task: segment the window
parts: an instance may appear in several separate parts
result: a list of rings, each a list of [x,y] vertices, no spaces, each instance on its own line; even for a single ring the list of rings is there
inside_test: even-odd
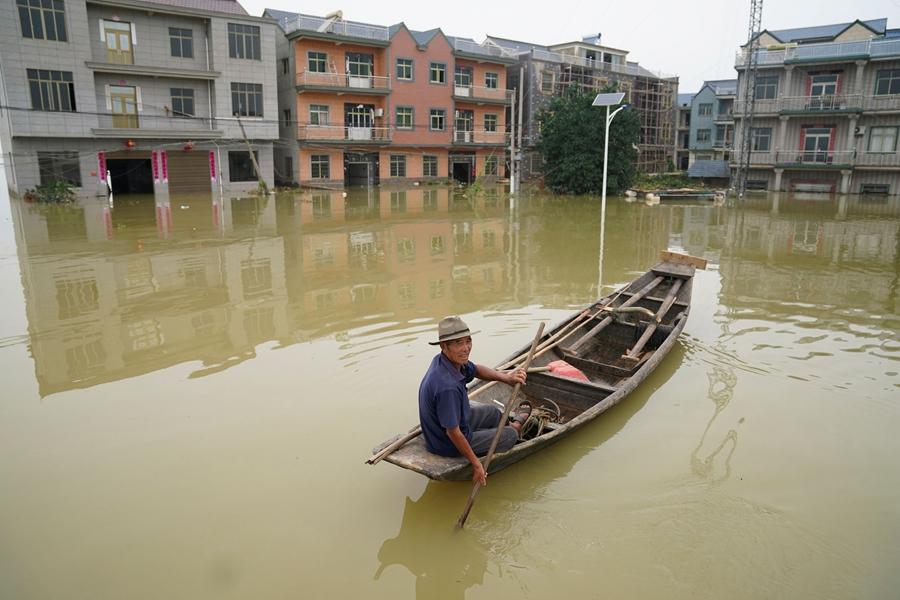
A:
[[[73,77],[72,72],[31,69],[27,69],[27,73],[33,110],[74,112],[76,110]]]
[[[432,62],[430,65],[430,83],[441,84],[446,84],[446,65],[443,63]]]
[[[544,94],[552,94],[554,85],[554,75],[552,71],[541,71],[541,92]]]
[[[228,151],[229,169],[229,182],[250,182],[257,181],[249,151]],[[258,157],[258,153],[254,152],[254,157]]]
[[[468,67],[456,66],[455,69],[454,82],[456,87],[469,88],[472,84],[472,68]]]
[[[390,177],[406,177],[406,155],[390,155]]]
[[[710,129],[697,129],[697,142],[710,142]]]
[[[894,127],[871,127],[869,137],[867,150],[871,153],[892,153],[897,151],[898,127]]]
[[[289,58],[282,58],[281,61],[282,70],[282,74],[288,74],[290,69],[290,62]]]
[[[81,176],[80,172],[78,152],[74,151],[68,151],[64,152],[37,152],[41,186],[58,181],[63,181],[77,187],[81,187]]]
[[[371,77],[374,73],[374,58],[372,54],[352,53],[347,53],[346,57],[348,74],[352,77],[366,78]]]
[[[171,88],[170,90],[173,115],[177,117],[190,117],[195,116],[194,97],[194,90],[189,88]]]
[[[283,110],[283,127],[286,127],[284,128],[290,127],[292,119],[291,118],[291,111],[290,109],[287,109]]]
[[[63,0],[16,0],[19,14],[21,29],[23,37],[34,39],[42,39],[50,41],[67,41],[67,35],[65,19],[64,4]]]
[[[424,155],[423,158],[423,177],[438,177],[438,157],[434,155]]]
[[[756,76],[756,84],[755,99],[775,99],[777,96],[777,92],[778,76]]]
[[[900,69],[891,69],[889,70],[878,70],[876,77],[875,95],[889,95],[900,94]]]
[[[810,96],[832,96],[836,94],[838,85],[839,75],[836,73],[821,73],[817,74],[811,74],[809,79],[810,89]]]
[[[698,116],[712,116],[712,107],[713,107],[712,103],[700,103],[698,109]]]
[[[407,198],[406,191],[392,191],[390,194],[390,207],[392,213],[403,213],[407,212]]]
[[[445,109],[430,109],[430,129],[436,131],[442,131],[445,129],[446,113]]]
[[[309,108],[310,125],[315,126],[327,126],[329,123],[329,105],[311,104]]]
[[[769,151],[771,148],[771,138],[772,128],[768,127],[769,128],[751,128],[751,151]]]
[[[396,78],[399,80],[413,80],[413,60],[406,58],[398,58],[396,61]]]
[[[426,212],[436,211],[438,207],[438,203],[437,190],[423,190],[423,210]]]
[[[311,178],[316,179],[330,179],[330,162],[328,154],[323,155],[312,155],[310,158]]]
[[[327,53],[311,51],[308,54],[308,72],[326,73],[326,69]]]
[[[499,75],[496,73],[491,73],[489,72],[485,74],[485,87],[491,89],[497,89],[499,84]]]
[[[497,130],[498,116],[495,114],[484,114],[484,130],[487,132],[496,132]]]
[[[229,57],[234,58],[257,60],[261,60],[260,31],[259,26],[228,23],[228,31]]]
[[[889,184],[861,184],[860,193],[863,194],[882,194],[886,195],[889,194],[890,187]]]
[[[238,83],[234,82],[231,84],[232,98],[232,111],[234,115],[252,117],[263,117],[263,109],[262,84],[246,83]]]
[[[332,213],[331,198],[329,193],[325,192],[326,193],[313,193],[311,199],[312,203],[313,215],[314,220],[329,219]]]
[[[289,182],[293,180],[293,161],[292,157],[288,156],[284,158],[284,172],[283,176],[285,180]]]
[[[395,123],[398,129],[413,129],[413,107],[397,107]]]
[[[188,29],[169,27],[168,32],[169,30],[171,57],[193,58],[193,33],[192,29]]]
[[[499,165],[499,161],[497,156],[489,156],[485,159],[484,170],[484,174],[487,176],[491,175],[494,176],[498,175]]]

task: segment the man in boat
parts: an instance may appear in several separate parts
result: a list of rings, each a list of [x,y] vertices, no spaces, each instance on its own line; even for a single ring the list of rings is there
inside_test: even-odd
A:
[[[486,486],[486,472],[478,457],[487,454],[502,417],[502,411],[494,405],[470,405],[466,385],[476,377],[483,380],[502,382],[512,386],[526,381],[526,372],[521,369],[506,373],[469,361],[473,334],[459,316],[449,316],[439,321],[438,340],[428,344],[440,346],[441,351],[432,361],[420,385],[419,392],[419,406],[420,422],[427,449],[434,454],[453,457],[462,455],[473,465],[473,480]],[[520,410],[509,425],[503,426],[496,450],[502,452],[511,449],[518,438],[518,433],[530,412]]]

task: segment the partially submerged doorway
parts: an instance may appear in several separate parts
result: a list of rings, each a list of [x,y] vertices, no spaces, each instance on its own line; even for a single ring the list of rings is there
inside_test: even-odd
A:
[[[472,183],[475,178],[475,154],[461,154],[451,154],[449,157],[450,167],[449,171],[453,180],[467,185]]]
[[[127,158],[107,157],[106,164],[108,172],[109,170],[113,194],[117,195],[126,194],[145,193],[152,194],[154,190],[151,162],[149,152],[145,153],[131,153]]]

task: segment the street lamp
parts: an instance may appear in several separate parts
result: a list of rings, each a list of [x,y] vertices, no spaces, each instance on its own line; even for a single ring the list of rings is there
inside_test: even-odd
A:
[[[620,105],[626,94],[619,92],[617,93],[601,93],[597,95],[591,105],[596,106],[606,107],[603,171],[601,206],[600,260],[599,265],[598,288],[598,297],[601,293],[604,247],[605,218],[606,198],[609,133],[609,127],[611,122],[617,113],[630,106],[626,104],[623,104],[610,113],[610,107]]]

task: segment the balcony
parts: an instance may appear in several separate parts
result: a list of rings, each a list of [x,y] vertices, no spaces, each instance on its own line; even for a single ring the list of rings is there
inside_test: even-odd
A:
[[[862,152],[857,154],[855,164],[856,166],[871,167],[887,167],[896,168],[900,167],[900,156],[897,152],[889,153],[876,153]]]
[[[385,95],[390,93],[390,78],[382,76],[359,76],[337,73],[307,72],[298,73],[296,77],[296,88],[298,92],[309,91],[329,91],[359,94],[376,95]]]
[[[728,112],[723,114],[716,114],[714,117],[714,123],[719,123],[723,124],[728,123],[732,123],[734,120],[734,116],[733,112]]]
[[[119,74],[125,74],[135,76],[166,77],[188,79],[213,80],[221,76],[221,71],[197,69],[187,69],[164,66],[156,66],[85,61],[85,66],[96,73]]]
[[[871,96],[863,98],[863,109],[866,111],[900,111],[900,95],[879,95],[877,96]]]
[[[835,62],[900,56],[900,39],[876,39],[849,42],[810,44],[780,48],[761,48],[757,50],[757,63],[762,66],[808,62]],[[735,67],[746,67],[749,58],[746,51],[742,50],[736,54]]]
[[[98,127],[92,128],[92,132],[96,137],[107,138],[121,138],[125,137],[142,139],[153,138],[169,138],[183,140],[214,139],[222,137],[223,133],[220,129],[215,129],[216,124],[214,119],[205,118],[177,117],[169,115],[158,115],[150,114],[148,110],[130,114],[119,114],[107,113],[98,115]]]
[[[475,57],[480,60],[484,60],[488,62],[490,58],[494,58],[501,59],[496,62],[510,63],[514,63],[518,61],[517,53],[509,49],[494,45],[480,45],[470,40],[460,39],[454,39],[454,52]]]
[[[579,56],[559,53],[533,48],[531,52],[532,58],[537,61],[567,64],[588,68],[641,77],[649,77],[661,79],[675,79],[679,76],[649,70],[635,64],[617,64],[594,60]]]
[[[853,151],[797,150],[790,151],[782,150],[776,152],[775,163],[781,167],[827,168],[849,168],[853,165],[855,152]]]
[[[390,36],[388,27],[370,25],[362,23],[304,15],[284,18],[279,23],[288,38],[307,37],[330,40],[338,38],[359,43],[384,47],[388,46],[390,42]]]
[[[455,100],[460,101],[478,103],[508,104],[512,96],[512,91],[498,88],[491,88],[476,86],[468,86],[455,84],[453,95]]]
[[[298,125],[298,141],[323,141],[349,143],[378,144],[389,143],[391,138],[389,127],[352,127],[341,125],[314,126],[310,125]]]
[[[729,139],[723,139],[725,140],[716,139],[712,145],[713,149],[720,150],[731,150],[733,147],[733,140]]]
[[[458,128],[454,128],[453,133],[453,144],[460,144],[485,145],[505,145],[508,141],[508,134],[503,131],[470,130]]]
[[[863,111],[863,97],[858,94],[843,94],[841,95],[829,95],[807,96],[781,97],[774,99],[757,99],[754,103],[755,116],[786,114],[813,114],[858,113]],[[740,117],[746,115],[745,101],[740,100],[735,102],[734,114]],[[885,104],[897,106],[900,110],[900,96],[896,96],[897,100]]]

